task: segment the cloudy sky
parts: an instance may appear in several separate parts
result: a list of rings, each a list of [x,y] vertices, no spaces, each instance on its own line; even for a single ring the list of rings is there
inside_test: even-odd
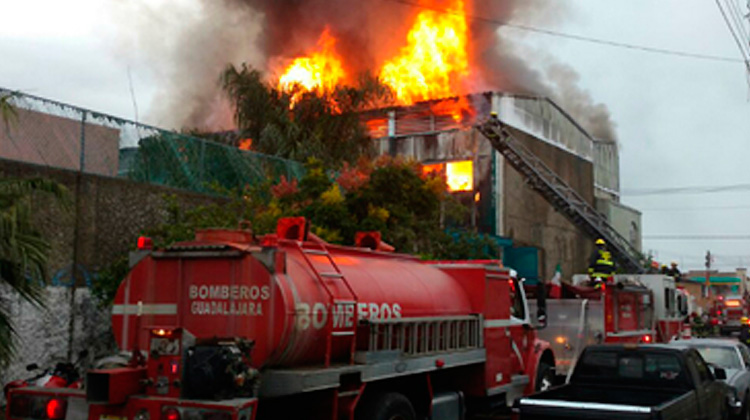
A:
[[[750,189],[719,193],[628,195],[654,189],[750,184],[746,163],[750,148],[750,93],[742,64],[703,60],[613,47],[507,28],[500,29],[500,35],[518,42],[530,62],[550,56],[573,67],[580,75],[580,84],[597,101],[607,105],[617,126],[621,150],[621,172],[624,203],[643,211],[645,250],[653,250],[660,261],[678,261],[685,268],[702,268],[706,250],[711,250],[720,269],[750,265],[750,240],[726,239],[727,235],[750,235]],[[130,119],[136,118],[130,87],[131,79],[140,121],[157,125],[164,123],[153,111],[163,75],[137,50],[143,46],[133,42],[126,32],[138,30],[137,22],[129,22],[125,2],[110,0],[30,0],[20,1],[0,0],[3,19],[0,28],[0,85]],[[741,57],[714,0],[548,0],[566,6],[560,18],[526,22],[569,34],[636,45],[726,57]],[[152,23],[167,27],[189,9],[189,5],[176,10],[171,17],[155,16]],[[695,239],[669,240],[648,237],[666,235],[719,235],[719,240]],[[747,12],[744,1],[734,0]]]

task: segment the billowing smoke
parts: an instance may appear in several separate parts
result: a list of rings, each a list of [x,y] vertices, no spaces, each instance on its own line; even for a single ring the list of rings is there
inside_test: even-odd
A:
[[[590,94],[579,86],[579,75],[571,66],[553,61],[546,65],[546,76],[552,86],[551,98],[555,100],[587,130],[595,139],[617,141],[616,126],[606,105],[594,101]]]
[[[218,80],[222,70],[229,64],[247,63],[271,76],[278,75],[289,59],[305,54],[313,49],[322,31],[328,27],[337,40],[336,50],[345,60],[349,73],[376,72],[378,64],[389,58],[403,46],[413,17],[419,10],[415,5],[419,0],[400,1],[383,0],[193,0],[192,6],[179,10],[169,1],[169,7],[155,8],[144,3],[128,2],[131,13],[127,33],[137,33],[133,46],[146,54],[162,88],[150,111],[156,122],[172,127],[191,127],[219,130],[231,127],[231,110],[221,91]],[[488,21],[471,19],[471,41],[475,75],[466,93],[490,90],[550,96],[596,137],[614,139],[614,127],[606,107],[595,104],[589,95],[578,87],[578,75],[571,67],[557,63],[543,64],[517,45],[499,36],[498,25]],[[470,14],[502,22],[521,21],[525,23],[549,24],[567,13],[560,2],[548,0],[508,0],[498,1],[469,0]],[[449,6],[450,0],[422,1],[428,7],[443,9]]]

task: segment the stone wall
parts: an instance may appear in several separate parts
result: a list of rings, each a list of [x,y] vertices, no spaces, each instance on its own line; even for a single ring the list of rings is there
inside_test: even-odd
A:
[[[34,203],[35,221],[52,246],[49,268],[48,305],[46,309],[35,308],[8,291],[0,289],[0,303],[10,308],[19,338],[18,357],[6,370],[0,370],[0,384],[26,375],[24,367],[31,362],[47,367],[53,360],[73,357],[85,347],[91,350],[91,358],[111,350],[113,346],[108,311],[102,308],[86,287],[96,280],[96,272],[133,248],[141,231],[164,221],[166,216],[163,197],[167,194],[175,194],[185,207],[209,203],[220,199],[188,192],[126,180],[5,160],[0,160],[0,175],[10,177],[46,177],[61,183],[70,190],[71,202],[67,209],[47,197],[36,197]]]

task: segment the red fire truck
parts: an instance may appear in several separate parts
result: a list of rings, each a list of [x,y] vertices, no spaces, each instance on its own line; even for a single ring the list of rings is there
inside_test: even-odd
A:
[[[300,217],[280,220],[276,234],[258,238],[243,230],[207,230],[198,232],[195,239],[160,250],[144,250],[119,289],[113,309],[112,326],[119,347],[134,354],[128,367],[88,371],[85,390],[22,388],[11,390],[6,412],[8,420],[234,420],[312,418],[337,419],[402,419],[431,418],[460,419],[465,411],[490,411],[536,389],[556,363],[548,343],[537,337],[523,287],[498,265],[462,263],[426,263],[410,256],[381,251],[378,233],[358,234],[360,247],[332,246],[307,233],[309,225]],[[143,239],[140,248],[149,248],[149,242]]]
[[[550,343],[554,358],[556,362],[555,372],[558,377],[567,377],[581,352],[587,346],[592,344],[634,342],[653,342],[657,336],[653,320],[653,294],[651,290],[639,283],[623,279],[615,283],[611,282],[598,289],[588,287],[581,285],[576,286],[563,282],[563,297],[558,299],[548,299],[545,304],[548,321],[548,327],[539,331],[540,338]],[[546,388],[553,383],[547,382],[540,388]],[[536,302],[531,301],[532,313]],[[587,279],[589,276],[574,276]]]
[[[666,343],[675,338],[681,337],[684,329],[684,320],[689,314],[687,305],[683,303],[683,298],[678,298],[683,295],[678,291],[674,278],[672,277],[660,274],[642,274],[638,275],[615,275],[616,281],[625,281],[642,284],[650,290],[653,294],[653,316],[655,321],[656,333],[656,342],[662,342]]]
[[[742,318],[748,315],[747,306],[742,295],[729,295],[725,296],[720,296],[715,303],[715,312],[719,321],[720,331],[721,335],[727,335],[739,332],[742,324]]]

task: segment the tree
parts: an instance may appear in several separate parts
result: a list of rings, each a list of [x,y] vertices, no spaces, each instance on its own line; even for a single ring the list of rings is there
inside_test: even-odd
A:
[[[372,156],[372,142],[360,120],[360,112],[379,104],[392,103],[392,95],[389,89],[372,76],[362,75],[354,86],[338,86],[330,92],[303,91],[298,87],[286,92],[265,81],[262,73],[245,65],[238,67],[231,65],[222,73],[221,84],[235,107],[235,122],[245,138],[251,138],[254,151],[303,162],[312,157],[320,160],[329,168],[337,168],[344,162],[354,163],[361,156]]]
[[[41,193],[50,195],[60,202],[67,203],[68,194],[65,187],[53,181],[39,178],[29,179],[0,178],[0,282],[8,286],[22,298],[40,307],[44,305],[43,286],[47,279],[47,265],[50,246],[34,225],[32,199],[34,195]],[[0,364],[7,364],[13,356],[15,349],[14,343],[15,333],[7,307],[0,300]]]

